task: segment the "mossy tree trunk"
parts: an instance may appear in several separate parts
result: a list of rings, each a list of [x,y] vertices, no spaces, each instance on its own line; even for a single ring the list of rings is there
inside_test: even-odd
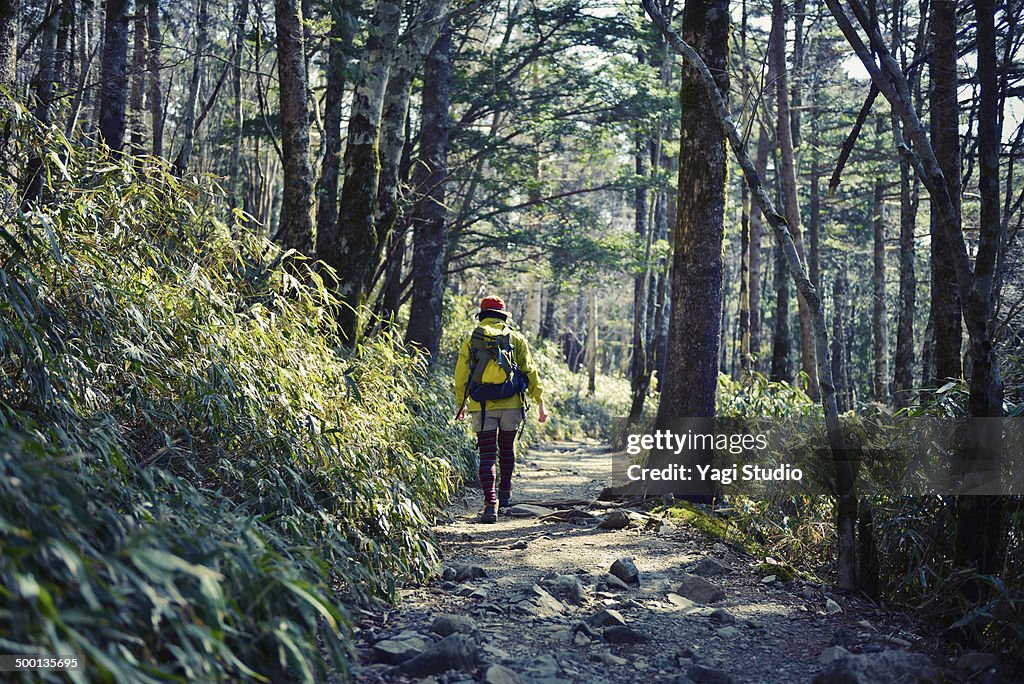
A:
[[[313,182],[309,153],[309,127],[308,78],[306,69],[302,12],[298,0],[275,0],[275,18],[277,37],[281,126],[284,184],[278,233],[284,246],[307,256],[313,256],[313,228],[311,215]]]
[[[106,0],[105,26],[102,53],[100,81],[99,126],[101,140],[113,150],[119,151],[123,149],[126,127],[126,107],[128,84],[127,62],[128,46],[130,0]]]
[[[436,358],[442,331],[442,311],[447,239],[447,224],[445,194],[448,170],[447,161],[449,134],[449,109],[452,79],[451,51],[452,35],[451,28],[447,20],[427,58],[424,74],[424,86],[421,116],[420,154],[413,176],[418,198],[413,211],[412,222],[414,233],[413,274],[413,292],[406,342],[420,347],[430,354],[431,359]]]

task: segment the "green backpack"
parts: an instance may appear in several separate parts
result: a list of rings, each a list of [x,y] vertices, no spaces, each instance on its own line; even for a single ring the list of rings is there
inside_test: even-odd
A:
[[[529,384],[528,378],[518,367],[511,338],[511,331],[507,326],[497,335],[488,334],[483,326],[478,326],[471,335],[469,347],[469,377],[467,383],[467,396],[480,403],[483,409],[486,402],[524,394]],[[495,382],[495,368],[502,372],[497,374],[504,377],[503,382]],[[485,370],[488,376],[485,382]]]

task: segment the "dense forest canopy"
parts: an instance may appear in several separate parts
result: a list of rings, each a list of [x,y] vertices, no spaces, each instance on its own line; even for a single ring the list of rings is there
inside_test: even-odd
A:
[[[1024,220],[1024,3],[1007,0],[641,0],[163,0],[0,0],[0,369],[0,400],[9,505],[0,505],[0,534],[21,540],[25,554],[0,556],[4,600],[44,601],[21,581],[30,576],[67,602],[110,607],[124,592],[150,595],[181,572],[196,580],[187,594],[154,600],[153,624],[194,600],[205,606],[202,640],[175,622],[188,648],[141,656],[143,662],[201,663],[196,676],[322,667],[316,634],[342,663],[348,617],[334,604],[336,589],[353,606],[371,595],[392,596],[398,580],[429,575],[437,556],[428,531],[471,459],[446,391],[454,356],[481,296],[500,292],[555,383],[555,432],[587,429],[608,437],[613,413],[649,428],[677,416],[812,417],[829,447],[835,485],[827,504],[776,500],[762,513],[795,537],[813,515],[831,522],[817,543],[839,588],[920,606],[966,642],[1024,643],[1020,497],[946,496],[915,500],[858,493],[856,465],[865,425],[923,417],[1017,418],[1024,410],[1024,272],[1020,230]],[[139,675],[131,640],[107,625],[118,654],[52,616],[27,626],[0,609],[0,638],[87,648],[100,667]],[[251,614],[225,600],[282,571],[291,596],[261,596]],[[277,613],[285,624],[263,635],[288,656],[260,656],[237,642],[229,627],[258,632]],[[55,496],[68,511],[35,516],[56,541],[41,552],[24,516]],[[144,548],[141,522],[188,509]],[[202,564],[235,537],[244,548],[214,572]],[[972,445],[999,453],[1001,436],[966,430]],[[222,528],[216,540],[189,545],[193,526]],[[136,605],[125,618],[125,632],[150,620]],[[977,470],[977,453],[966,447],[949,456]],[[99,544],[118,512],[133,520]],[[82,466],[59,461],[70,453],[96,455]],[[225,649],[199,657],[207,638]]]

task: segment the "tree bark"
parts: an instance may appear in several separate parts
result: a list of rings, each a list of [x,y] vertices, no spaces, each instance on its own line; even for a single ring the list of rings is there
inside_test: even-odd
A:
[[[349,0],[332,0],[331,5],[331,27],[328,37],[327,81],[324,103],[324,153],[317,185],[318,194],[316,253],[319,258],[325,259],[336,235],[337,227],[339,178],[341,165],[343,104],[346,85],[346,70],[348,54],[354,38],[355,20]]]
[[[911,174],[910,161],[901,153],[899,160],[900,178],[900,222],[899,255],[900,268],[899,283],[899,305],[893,389],[893,400],[896,408],[902,408],[910,404],[914,381],[915,352],[914,323],[916,304],[915,246],[914,233],[916,224],[918,201],[917,195],[918,179]],[[894,116],[893,127],[900,126]]]
[[[275,0],[275,19],[277,39],[284,187],[278,232],[285,247],[293,249],[306,256],[313,256],[313,229],[311,217],[312,199],[312,173],[309,156],[309,116],[307,74],[305,65],[303,23],[300,5],[296,0]]]
[[[146,16],[139,10],[133,20],[133,47],[130,103],[131,117],[131,142],[132,154],[137,156],[145,153],[143,146],[145,139],[145,118],[144,103],[146,74],[147,30]]]
[[[773,70],[775,76],[778,138],[781,162],[781,181],[787,222],[801,261],[806,263],[803,246],[800,211],[796,182],[796,167],[789,99],[789,90],[785,51],[785,28],[786,24],[783,0],[773,0],[772,22],[771,57],[774,61]],[[818,399],[817,378],[813,333],[813,324],[808,306],[802,295],[798,291],[798,303],[801,351],[801,369],[808,377],[807,391],[813,399]]]
[[[232,206],[239,209],[244,209],[245,180],[242,170],[242,154],[244,111],[243,104],[242,73],[242,62],[244,51],[249,10],[249,0],[239,0],[236,12],[235,39],[235,55],[232,70],[233,111],[235,118],[235,125],[231,161],[231,169],[233,173],[233,180],[231,184],[232,193]]]
[[[344,159],[344,178],[336,234],[328,253],[327,261],[335,270],[339,279],[338,290],[342,303],[339,319],[341,331],[348,343],[353,345],[359,340],[359,308],[363,303],[365,282],[375,266],[374,256],[378,247],[373,218],[379,184],[379,129],[390,65],[398,33],[402,7],[399,0],[377,0],[368,30],[351,109]]]
[[[887,327],[888,323],[886,293],[885,264],[885,246],[884,181],[879,171],[874,180],[872,209],[873,246],[872,309],[872,323],[874,360],[872,382],[873,395],[874,401],[884,405],[889,404],[888,379],[888,340]],[[883,130],[883,121],[880,116],[876,121],[876,153],[881,154],[881,138]]]
[[[640,186],[634,190],[634,231],[638,244],[644,245],[642,271],[634,276],[633,290],[633,312],[630,369],[631,395],[630,422],[638,419],[642,414],[649,383],[646,365],[647,353],[646,348],[648,309],[648,285],[650,273],[649,257],[650,253],[650,228],[647,224],[648,193],[646,186]],[[648,174],[648,138],[643,133],[637,132],[634,137],[635,147],[634,151],[635,173],[638,178],[646,181]],[[643,63],[642,54],[638,60]]]
[[[749,281],[750,337],[749,345],[752,371],[763,372],[764,364],[761,354],[762,323],[761,306],[761,274],[763,219],[758,206],[754,205],[750,210],[750,226]],[[755,164],[755,168],[761,178],[766,176],[770,140],[767,129],[762,125],[759,130]]]
[[[44,23],[40,37],[39,60],[39,69],[35,85],[35,116],[44,125],[50,123],[56,76],[56,64],[57,36],[59,24],[59,14],[56,6],[52,1],[45,9]],[[23,203],[36,200],[41,196],[43,177],[41,172],[42,162],[34,153],[28,162],[27,177],[28,181],[24,196]]]
[[[728,0],[686,0],[682,23],[686,38],[715,75],[714,84],[705,84],[697,67],[690,62],[684,63],[680,95],[681,113],[677,211],[674,239],[675,250],[672,274],[672,307],[669,325],[669,348],[657,419],[661,424],[675,418],[714,417],[717,386],[723,282],[723,242],[727,159],[725,139],[717,125],[715,105],[709,90],[713,89],[716,97],[724,98],[729,88],[727,69],[729,20]],[[649,13],[653,7],[649,0],[644,0]]]
[[[147,18],[149,96],[152,134],[152,151],[154,156],[163,157],[163,137],[164,131],[163,108],[163,97],[160,73],[160,49],[162,44],[160,29],[159,0],[148,0],[148,9]]]
[[[413,262],[413,296],[406,342],[420,347],[429,353],[431,359],[436,358],[442,331],[443,291],[446,278],[444,271],[447,240],[447,227],[445,197],[449,132],[449,110],[452,78],[451,49],[451,25],[446,21],[427,59],[424,72],[424,87],[421,113],[420,158],[413,175],[419,198],[413,210],[414,247]]]
[[[835,278],[833,284],[833,336],[831,350],[831,365],[833,378],[836,385],[837,403],[837,412],[845,412],[849,409],[847,367],[844,362],[845,358],[845,315],[847,295],[846,286],[846,264],[838,264]]]
[[[777,245],[774,250],[774,262],[773,283],[776,294],[776,306],[774,320],[772,347],[772,358],[770,374],[770,380],[777,382],[792,382],[794,378],[791,359],[791,336],[789,310],[790,290],[790,282],[786,275],[785,256]]]
[[[102,141],[113,150],[118,152],[123,149],[126,127],[126,106],[128,82],[127,65],[129,17],[128,13],[130,0],[106,0],[105,28],[101,67],[100,87],[99,128]]]
[[[932,33],[931,58],[929,62],[931,87],[930,94],[930,132],[935,155],[943,175],[954,214],[949,220],[943,216],[936,197],[932,197],[930,218],[932,279],[930,304],[935,334],[934,360],[935,376],[930,384],[937,387],[950,378],[960,378],[962,374],[961,346],[962,342],[961,307],[951,241],[948,236],[950,231],[960,232],[960,196],[961,174],[956,35],[957,29],[956,0],[933,0],[931,17]],[[943,226],[943,222],[950,220],[955,224]]]

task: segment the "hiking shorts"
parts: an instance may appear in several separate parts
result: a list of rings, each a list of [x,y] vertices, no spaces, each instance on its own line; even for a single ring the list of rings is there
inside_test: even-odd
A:
[[[511,431],[518,430],[524,419],[524,410],[521,406],[515,408],[491,409],[485,410],[485,422],[481,422],[481,412],[471,412],[470,417],[475,432],[490,431],[499,429],[503,431]]]

